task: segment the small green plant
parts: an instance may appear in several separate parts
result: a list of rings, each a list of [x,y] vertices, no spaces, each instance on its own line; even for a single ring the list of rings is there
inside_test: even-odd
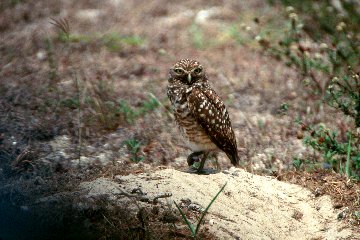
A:
[[[137,114],[135,110],[124,100],[122,100],[119,102],[119,106],[117,110],[118,112],[122,113],[127,123],[133,123],[135,120],[137,116]]]
[[[295,168],[296,170],[300,170],[301,167],[303,163],[303,160],[301,158],[297,158],[297,157],[293,159],[292,164]]]
[[[359,74],[355,73],[350,68],[349,74],[345,75],[341,78],[334,77],[331,84],[328,89],[327,93],[326,100],[329,104],[329,105],[342,111],[346,115],[352,117],[355,121],[355,126],[359,128],[360,126],[360,79]]]
[[[309,146],[318,151],[322,154],[324,161],[330,165],[334,169],[341,173],[346,174],[346,176],[360,179],[360,174],[359,176],[360,168],[360,148],[359,139],[355,134],[354,136],[351,132],[347,132],[347,140],[343,140],[338,136],[337,132],[332,130],[328,128],[322,124],[314,127],[306,127],[305,130],[308,134],[304,139],[305,145]],[[345,167],[343,166],[343,162],[345,162]]]
[[[135,139],[130,139],[125,141],[124,142],[124,143],[127,147],[131,154],[132,155],[130,159],[133,162],[138,163],[144,160],[144,157],[140,156],[139,157],[139,153],[141,146],[141,142]]]
[[[119,106],[117,110],[120,113],[124,115],[125,119],[128,123],[133,123],[135,120],[137,118],[144,115],[149,112],[153,111],[160,106],[160,104],[158,100],[152,96],[150,96],[147,100],[142,103],[140,107],[136,108],[131,107],[126,101],[122,100],[119,102]]]
[[[205,44],[204,35],[202,30],[198,24],[195,23],[191,25],[189,31],[192,38],[192,42],[195,48],[202,49],[206,48],[205,47]]]
[[[355,220],[359,225],[360,223],[360,211],[354,211],[353,214],[353,216]]]
[[[55,82],[58,78],[58,72],[57,74],[58,68],[57,63],[55,58],[54,56],[54,52],[53,45],[50,39],[45,39],[45,40],[47,55],[48,56],[47,59],[49,67],[49,74],[50,86],[54,86],[56,84]]]
[[[287,103],[282,103],[279,108],[278,111],[278,113],[282,115],[286,115],[288,113],[289,109],[289,104]]]
[[[82,112],[80,87],[80,83],[76,73],[74,70],[72,78],[73,79],[76,91],[76,102],[78,103],[77,110],[77,116],[78,132],[77,130],[78,136],[78,154],[79,164],[81,159],[82,149]],[[71,33],[70,25],[67,19],[52,19],[52,22],[49,23],[53,24],[59,31],[59,35],[63,36],[64,39],[67,39],[67,45],[68,51],[69,49],[69,45],[70,41]],[[67,51],[67,58],[70,59],[71,52]]]
[[[110,34],[106,34],[100,38],[103,43],[109,50],[110,51],[116,52],[122,49],[122,46],[123,44],[128,45],[132,45],[137,46],[143,44],[143,40],[141,37],[137,36],[122,36],[118,33],[108,33]]]
[[[200,227],[205,216],[211,206],[219,195],[224,189],[227,184],[226,182],[221,188],[219,191],[210,202],[209,204],[204,211],[203,211],[201,216],[196,225],[192,224],[186,216],[185,214],[176,202],[174,200],[174,203],[188,227],[191,232],[191,237],[195,239],[197,239],[197,235],[200,229]]]
[[[139,46],[144,43],[144,39],[139,36],[134,35],[124,36],[119,33],[115,32],[109,33],[102,35],[95,35],[73,34],[67,34],[63,32],[59,32],[58,36],[58,40],[65,43],[81,43],[85,44],[96,43],[100,43],[101,46],[105,46],[109,51],[114,52],[118,52],[123,49],[125,45],[135,46]]]
[[[80,43],[78,42],[85,43],[89,43],[93,40],[92,37],[88,36],[89,35],[75,34],[68,34],[64,32],[59,32],[58,35],[58,40],[65,43]]]
[[[296,158],[293,159],[292,163],[293,167],[297,170],[304,170],[308,172],[310,172],[316,169],[317,169],[321,168],[320,163],[315,162],[314,160],[308,159],[304,159],[296,157]],[[324,168],[328,168],[327,167],[328,164],[322,164],[323,169]]]

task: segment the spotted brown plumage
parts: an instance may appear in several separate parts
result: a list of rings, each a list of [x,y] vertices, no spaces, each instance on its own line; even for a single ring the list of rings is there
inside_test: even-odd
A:
[[[198,62],[194,60],[182,59],[175,64],[169,71],[169,83],[167,89],[167,93],[173,107],[175,119],[182,133],[187,141],[188,147],[194,152],[188,158],[188,163],[190,166],[194,162],[193,158],[202,154],[204,155],[197,171],[201,171],[207,156],[210,152],[214,152],[221,150],[225,152],[233,165],[238,165],[239,161],[235,136],[227,110],[224,104],[216,93],[209,84],[203,66]]]

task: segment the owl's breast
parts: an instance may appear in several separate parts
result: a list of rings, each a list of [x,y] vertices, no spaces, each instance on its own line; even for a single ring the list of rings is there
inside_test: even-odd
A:
[[[186,141],[186,144],[193,152],[202,151],[216,150],[217,146],[213,143],[209,136],[202,127],[197,121],[191,113],[187,107],[185,108],[181,108],[174,114],[175,116],[176,122],[178,126],[181,133]]]
[[[211,140],[209,136],[198,122],[190,110],[187,97],[192,91],[192,87],[182,87],[178,88],[174,86],[172,87],[168,87],[168,95],[171,102],[174,113],[175,119],[180,131],[185,139],[188,147],[193,151],[203,151],[214,150],[218,148]]]

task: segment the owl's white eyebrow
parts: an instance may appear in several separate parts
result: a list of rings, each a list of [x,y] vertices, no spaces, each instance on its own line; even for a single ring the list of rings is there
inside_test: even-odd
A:
[[[177,67],[173,69],[175,70],[179,69],[185,71],[184,69],[180,67]]]

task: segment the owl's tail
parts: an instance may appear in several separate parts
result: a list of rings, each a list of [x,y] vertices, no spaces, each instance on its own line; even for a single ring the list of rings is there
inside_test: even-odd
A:
[[[234,166],[239,166],[240,160],[239,156],[237,152],[237,151],[231,154],[227,154],[227,155],[231,162]]]

